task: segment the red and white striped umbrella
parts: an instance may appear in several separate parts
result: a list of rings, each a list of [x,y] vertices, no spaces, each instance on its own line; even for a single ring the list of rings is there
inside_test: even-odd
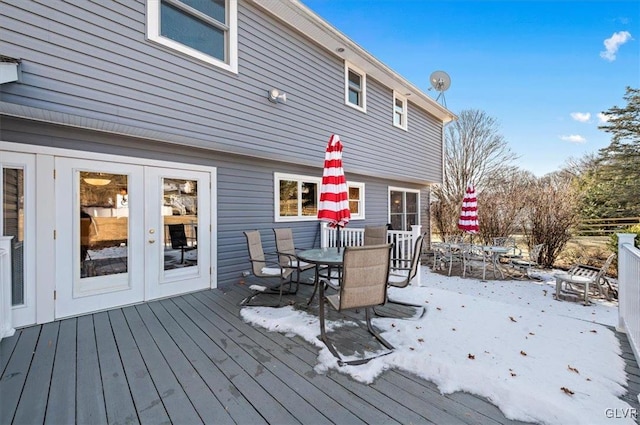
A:
[[[469,185],[464,196],[460,215],[458,223],[458,228],[466,233],[475,234],[479,232],[479,225],[477,209],[477,199],[475,189],[473,185]]]
[[[333,134],[330,138],[326,149],[323,174],[320,190],[320,200],[318,208],[318,220],[327,221],[331,227],[342,227],[346,226],[351,216],[349,208],[348,195],[348,190],[344,173],[342,161],[342,156],[343,146],[338,135]]]

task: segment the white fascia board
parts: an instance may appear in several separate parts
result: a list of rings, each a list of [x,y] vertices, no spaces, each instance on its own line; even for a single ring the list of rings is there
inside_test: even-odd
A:
[[[458,118],[453,113],[380,61],[297,0],[249,0],[254,4],[322,46],[333,55],[347,61],[361,69],[369,75],[389,88],[407,97],[409,101],[432,115],[445,124]],[[338,51],[339,47],[345,51]]]

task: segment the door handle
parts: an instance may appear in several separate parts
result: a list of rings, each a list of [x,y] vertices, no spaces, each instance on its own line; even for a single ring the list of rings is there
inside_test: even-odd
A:
[[[155,240],[154,239],[150,239],[147,241],[151,244],[155,243]]]

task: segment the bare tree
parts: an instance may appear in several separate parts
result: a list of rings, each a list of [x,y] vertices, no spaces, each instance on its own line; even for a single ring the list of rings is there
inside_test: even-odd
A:
[[[513,168],[509,168],[489,178],[485,188],[478,196],[478,211],[480,227],[480,239],[489,245],[495,237],[508,236],[521,232],[526,222],[526,209],[531,188],[535,183],[536,179],[532,172]]]
[[[540,264],[545,267],[552,267],[556,259],[571,237],[570,230],[577,222],[579,217],[577,208],[578,202],[572,177],[568,172],[556,172],[538,179],[531,187],[527,204],[527,225],[524,230],[530,247],[536,244],[544,244],[540,257]]]
[[[518,157],[509,149],[506,141],[500,133],[497,121],[483,111],[470,109],[462,111],[458,116],[458,120],[448,125],[445,136],[444,173],[444,180],[442,184],[434,187],[433,192],[435,201],[431,206],[433,227],[442,237],[457,230],[456,223],[465,190],[468,184],[474,184],[479,194],[488,186],[490,180],[506,174],[513,170],[511,162]]]

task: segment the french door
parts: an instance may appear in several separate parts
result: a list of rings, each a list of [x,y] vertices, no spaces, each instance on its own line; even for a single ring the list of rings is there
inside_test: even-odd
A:
[[[210,172],[61,157],[56,157],[55,203],[56,229],[55,233],[56,277],[55,317],[60,318],[173,295],[211,287],[211,225]]]

